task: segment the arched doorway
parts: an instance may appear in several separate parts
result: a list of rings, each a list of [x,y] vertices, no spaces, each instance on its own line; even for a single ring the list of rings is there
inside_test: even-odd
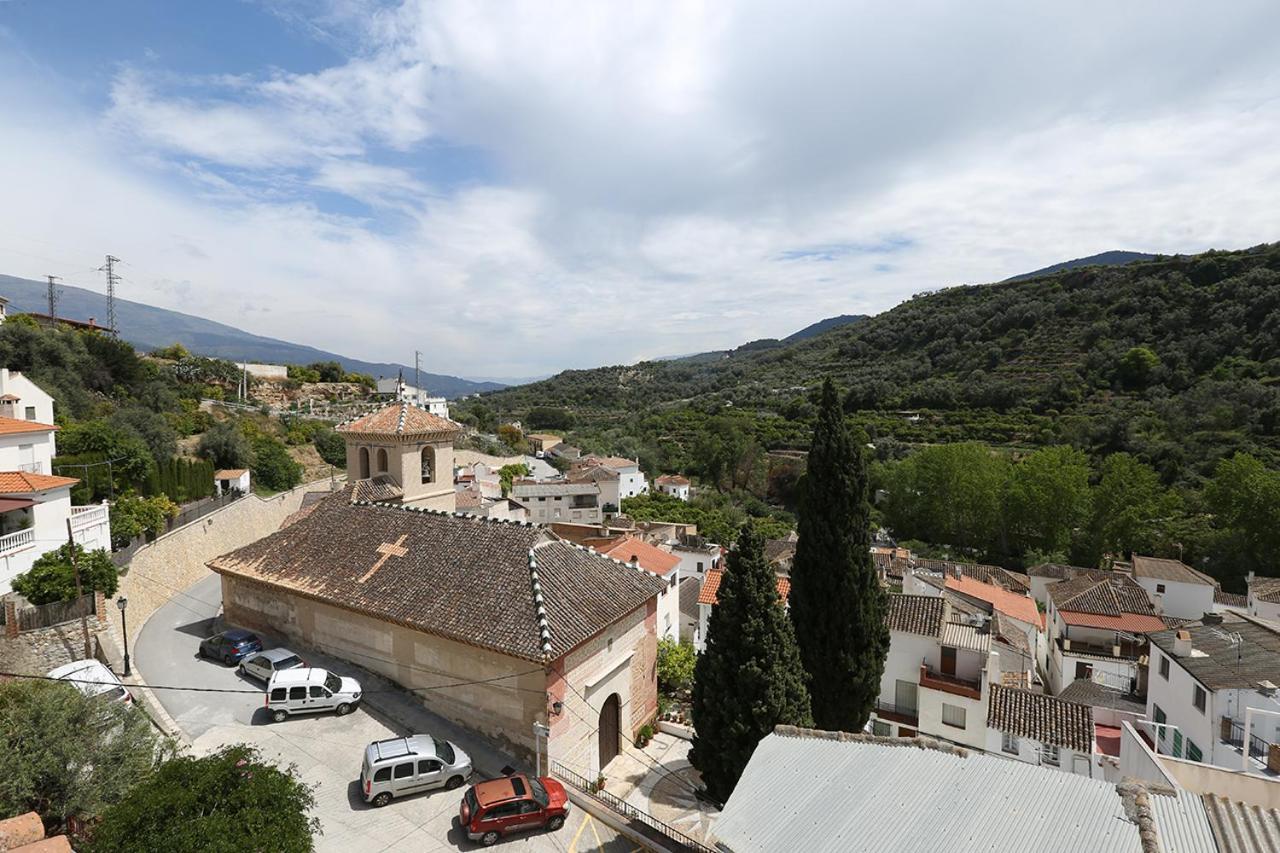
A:
[[[377,473],[387,473],[388,469],[388,455],[385,449],[377,449],[376,459],[377,461]]]
[[[599,768],[602,774],[604,768],[619,752],[620,712],[620,697],[615,693],[609,696],[602,707],[599,718],[598,729]]]
[[[366,479],[370,477],[370,461],[368,448],[362,447],[359,450],[359,479]]]
[[[421,483],[425,484],[433,482],[434,478],[434,452],[432,448],[427,447],[422,449],[420,456],[421,468]]]

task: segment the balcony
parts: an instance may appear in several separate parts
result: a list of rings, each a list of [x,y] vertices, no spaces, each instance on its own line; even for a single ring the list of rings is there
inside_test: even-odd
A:
[[[71,510],[71,522],[73,530],[79,530],[99,524],[104,524],[108,523],[109,518],[107,505],[72,506]]]
[[[1055,641],[1058,652],[1065,654],[1086,655],[1135,661],[1147,653],[1147,647],[1145,643],[1137,643],[1127,640],[1111,645],[1065,638],[1058,636]]]
[[[934,671],[926,664],[922,664],[920,670],[919,685],[924,688],[932,689],[976,700],[982,699],[981,683]]]
[[[914,727],[918,727],[918,708],[911,706],[894,705],[894,703],[877,700],[875,706],[875,712],[877,717],[884,720],[889,720]]]
[[[34,541],[35,537],[35,532],[33,528],[28,528],[0,537],[0,555],[5,555],[24,548],[31,545]]]

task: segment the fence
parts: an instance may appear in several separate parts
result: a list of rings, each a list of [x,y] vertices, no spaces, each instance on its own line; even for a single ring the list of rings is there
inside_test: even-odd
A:
[[[1269,753],[1270,745],[1257,736],[1249,733],[1249,750],[1250,756],[1260,761],[1266,762]],[[1230,737],[1223,737],[1224,741],[1239,748],[1243,748],[1244,732],[1243,721],[1230,720]]]
[[[597,786],[594,782],[588,780],[553,760],[548,763],[552,774],[577,789],[585,793],[631,822],[645,835],[659,834],[663,841],[674,843],[678,849],[692,853],[714,853],[713,849],[707,846]]]
[[[39,605],[27,606],[16,610],[18,624],[20,632],[49,627],[95,614],[95,594],[91,592],[76,599]]]

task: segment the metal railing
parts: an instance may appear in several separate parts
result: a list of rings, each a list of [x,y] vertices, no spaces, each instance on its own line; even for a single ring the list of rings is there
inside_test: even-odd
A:
[[[906,718],[913,721],[918,721],[918,706],[911,706],[899,705],[881,700],[877,700],[875,704],[875,709],[878,714],[888,715]]]
[[[606,791],[593,782],[566,768],[558,762],[551,760],[548,765],[552,775],[588,795],[626,819],[661,835],[665,841],[672,842],[680,849],[697,853],[716,853],[713,849]]]
[[[0,554],[7,553],[26,546],[34,542],[35,534],[34,527],[8,534],[0,538]]]
[[[1105,644],[1066,638],[1070,644],[1064,647],[1063,637],[1059,636],[1055,641],[1059,651],[1068,654],[1076,654],[1132,660],[1137,660],[1147,652],[1145,644],[1138,644],[1127,640],[1116,644]],[[1117,646],[1119,650],[1117,655]]]
[[[1267,760],[1270,744],[1250,732],[1249,737],[1249,752],[1250,756],[1264,762]],[[1230,720],[1230,737],[1222,740],[1238,748],[1243,748],[1244,734],[1243,721]]]
[[[925,687],[977,699],[981,697],[982,686],[981,681],[965,679],[936,671],[927,664],[922,664],[919,677],[919,686]]]

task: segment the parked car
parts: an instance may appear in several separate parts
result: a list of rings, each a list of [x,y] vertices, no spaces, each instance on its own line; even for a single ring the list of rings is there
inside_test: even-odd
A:
[[[212,637],[202,640],[199,647],[199,657],[220,661],[225,665],[230,666],[236,664],[247,655],[256,652],[262,651],[263,647],[260,639],[253,633],[243,629],[230,629]]]
[[[405,737],[376,741],[367,746],[361,768],[361,787],[365,801],[379,807],[387,805],[392,798],[439,788],[452,790],[460,787],[472,773],[471,761],[468,755],[451,742],[434,738],[426,733]]]
[[[63,665],[48,672],[48,677],[63,680],[68,680],[85,695],[111,701],[121,701],[132,704],[133,697],[114,673],[98,660],[92,659],[85,659]]]
[[[532,777],[521,773],[511,776],[477,783],[468,789],[461,802],[459,821],[468,838],[485,846],[494,845],[502,835],[539,828],[555,831],[563,827],[570,807],[567,794],[561,783],[549,777]]]
[[[361,687],[355,679],[348,677],[340,677],[321,668],[297,668],[273,672],[267,687],[266,705],[274,721],[282,722],[290,715],[334,710],[338,715],[345,715],[357,706],[361,697]]]
[[[305,661],[295,653],[287,649],[275,648],[247,655],[240,661],[239,672],[243,675],[251,676],[265,683],[269,681],[272,675],[278,671],[306,667]]]

